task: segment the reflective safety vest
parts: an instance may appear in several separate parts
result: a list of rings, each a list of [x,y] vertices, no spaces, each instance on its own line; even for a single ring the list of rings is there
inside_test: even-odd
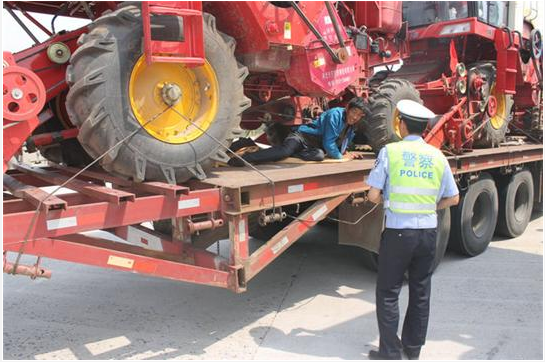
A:
[[[443,155],[440,150],[424,142],[414,141],[401,141],[386,145],[389,169],[389,199],[385,203],[385,207],[396,213],[427,214],[432,214],[436,212],[437,199],[439,192],[446,163]]]

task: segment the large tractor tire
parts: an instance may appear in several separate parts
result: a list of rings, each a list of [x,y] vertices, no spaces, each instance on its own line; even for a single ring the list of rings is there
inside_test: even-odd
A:
[[[399,128],[400,122],[399,115],[396,106],[400,100],[407,99],[415,101],[421,104],[423,103],[418,92],[411,82],[401,79],[392,78],[386,80],[379,86],[374,94],[369,98],[369,114],[366,119],[364,132],[367,140],[375,153],[377,154],[384,145],[401,140]]]
[[[248,73],[247,67],[239,66],[234,56],[235,44],[234,39],[217,31],[214,16],[204,14],[204,39],[206,62],[203,66],[190,68],[178,63],[154,63],[147,65],[143,51],[143,37],[141,11],[138,5],[128,5],[101,17],[90,25],[90,32],[81,36],[78,41],[79,47],[74,53],[67,71],[67,81],[70,87],[67,99],[67,109],[71,122],[80,128],[78,139],[85,150],[95,159],[106,153],[99,164],[112,174],[137,181],[156,180],[177,183],[193,178],[203,179],[215,160],[227,161],[228,157],[223,148],[209,134],[227,146],[239,134],[240,113],[250,105],[250,100],[243,95],[243,82]],[[152,39],[180,40],[183,30],[182,21],[177,16],[152,16]],[[165,97],[178,102],[169,109]],[[112,146],[136,132],[117,147]]]
[[[432,270],[435,271],[442,260],[446,252],[448,244],[451,227],[451,215],[450,208],[437,211],[437,228],[436,247],[434,261]],[[363,262],[365,267],[370,270],[374,271],[378,271],[378,253],[363,249]]]
[[[529,222],[532,213],[534,198],[534,186],[531,172],[527,170],[523,170],[511,176],[507,182],[499,187],[499,214],[496,229],[497,234],[509,237],[516,237],[522,234],[525,230]]]
[[[452,228],[449,243],[449,247],[458,252],[464,255],[472,257],[480,254],[486,250],[491,240],[495,229],[498,216],[498,193],[493,179],[488,173],[482,173],[478,181],[470,185],[457,206],[453,207],[451,220]]]
[[[481,122],[485,123],[477,134],[474,140],[474,147],[481,148],[496,147],[505,140],[505,136],[508,130],[508,125],[512,118],[512,108],[514,103],[512,95],[502,93],[496,90],[496,68],[493,64],[487,63],[474,65],[470,69],[470,74],[479,74],[487,81],[483,87],[487,88],[486,92],[495,98],[496,102],[495,110],[495,115],[490,117],[486,109]],[[478,123],[475,127],[479,127]]]

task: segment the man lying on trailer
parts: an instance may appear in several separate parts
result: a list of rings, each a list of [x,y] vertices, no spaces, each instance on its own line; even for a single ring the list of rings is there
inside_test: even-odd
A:
[[[281,145],[277,145],[251,153],[246,154],[241,157],[250,164],[279,161],[292,156],[300,158],[306,161],[323,161],[327,156],[333,159],[341,159],[345,157],[355,157],[345,152],[355,136],[354,126],[365,116],[366,108],[364,100],[360,97],[352,98],[345,108],[335,107],[321,114],[318,118],[307,124],[300,126],[288,135]],[[235,156],[229,160],[228,165],[236,167],[241,167],[245,166],[244,162]]]

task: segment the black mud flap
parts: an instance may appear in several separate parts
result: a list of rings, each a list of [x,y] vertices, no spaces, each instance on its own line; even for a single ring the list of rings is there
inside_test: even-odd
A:
[[[372,212],[371,209],[376,205],[368,201],[358,205],[352,205],[349,200],[345,200],[338,208],[339,212],[339,219],[344,221],[355,222],[364,214],[369,213],[358,223],[354,225],[339,222],[338,235],[339,244],[357,246],[370,251],[378,252],[384,220],[384,210],[382,204],[378,205]]]

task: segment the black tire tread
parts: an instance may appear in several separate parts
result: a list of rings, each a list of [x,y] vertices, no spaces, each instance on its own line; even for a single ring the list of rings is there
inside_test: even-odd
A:
[[[523,233],[531,217],[533,206],[533,196],[534,188],[532,175],[530,171],[526,170],[521,170],[511,176],[507,182],[500,186],[498,190],[499,194],[499,208],[498,219],[496,229],[496,233],[500,235],[512,238],[519,236]],[[509,197],[509,192],[516,192],[516,190],[512,190],[513,187],[520,186],[519,181],[527,182],[529,190],[528,205],[528,210],[526,215],[522,224],[518,225],[512,225],[511,214],[512,210],[506,210],[511,205],[508,203]]]
[[[393,129],[393,124],[390,124],[398,101],[402,99],[411,99],[422,104],[419,93],[411,82],[407,80],[395,78],[388,78],[378,87],[376,91],[369,99],[369,114],[366,119],[365,128],[365,134],[372,149],[377,154],[383,146],[391,142],[399,141],[399,137],[395,133]],[[406,94],[406,96],[399,96],[402,94]]]
[[[228,158],[222,146],[218,144],[206,134],[202,135],[210,145],[206,150],[196,155],[195,162],[183,165],[166,162],[158,157],[154,158],[143,150],[139,149],[135,136],[114,149],[112,147],[140,126],[130,111],[122,110],[127,120],[122,122],[112,116],[105,101],[110,95],[97,96],[93,89],[109,81],[106,77],[107,69],[117,66],[112,59],[112,53],[116,54],[119,45],[127,34],[141,31],[140,8],[132,4],[124,4],[114,11],[103,16],[92,23],[88,34],[83,34],[78,41],[81,46],[72,54],[71,63],[67,70],[66,80],[71,86],[67,99],[67,108],[71,121],[80,128],[79,140],[84,149],[95,159],[108,150],[113,149],[99,162],[103,168],[114,175],[139,181],[148,180],[166,181],[170,183],[179,183],[194,177],[200,179],[206,178],[206,171],[212,166],[214,161],[224,161]],[[220,87],[228,87],[238,100],[232,108],[233,113],[226,115],[227,122],[223,121],[222,127],[226,130],[225,135],[220,141],[227,146],[239,135],[240,114],[250,106],[250,100],[243,94],[243,82],[248,72],[247,68],[239,64],[234,57],[235,40],[217,30],[215,19],[212,15],[204,13],[203,18],[209,32],[231,57],[224,59],[224,63],[236,70],[236,84],[221,84]],[[132,160],[132,165],[127,165],[127,160]]]
[[[479,255],[486,250],[491,240],[497,220],[498,206],[498,196],[496,187],[493,179],[491,175],[487,173],[482,173],[477,181],[469,186],[468,190],[461,196],[459,204],[451,209],[451,232],[448,247],[453,250],[463,255],[471,257]],[[491,230],[489,230],[489,235],[484,236],[484,241],[475,241],[465,237],[464,227],[472,227],[466,223],[471,221],[466,220],[467,216],[463,214],[466,200],[470,197],[472,192],[477,192],[479,188],[490,191],[495,199],[495,211],[493,207],[488,211],[493,213]]]

